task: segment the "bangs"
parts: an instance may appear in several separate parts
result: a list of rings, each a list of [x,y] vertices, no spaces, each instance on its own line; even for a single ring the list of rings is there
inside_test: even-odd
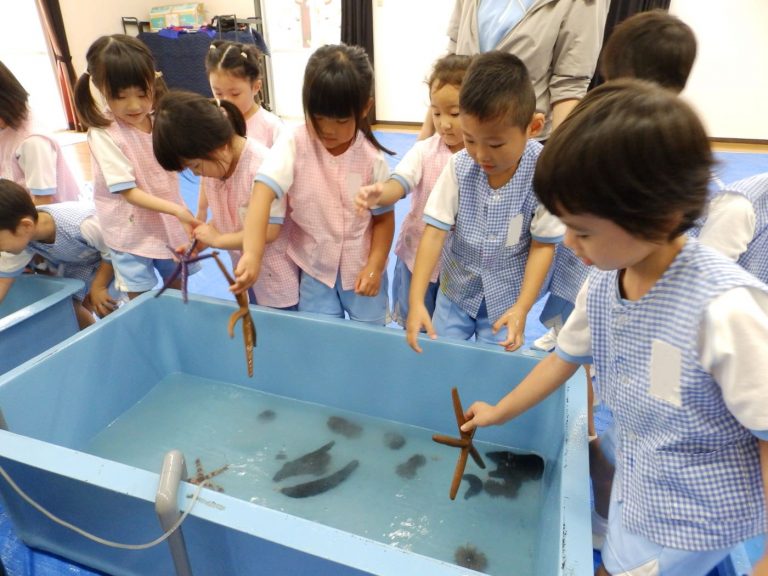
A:
[[[136,58],[134,53],[126,52],[121,50],[114,53],[105,55],[105,69],[109,70],[109,74],[105,76],[105,97],[116,98],[122,90],[135,87],[140,88],[148,93],[152,93],[154,87],[155,73],[152,64],[144,59]]]
[[[353,76],[340,69],[329,69],[317,75],[308,87],[305,108],[306,113],[313,116],[323,116],[331,118],[345,118],[352,117],[357,118],[363,110],[363,104],[356,97],[361,91]]]

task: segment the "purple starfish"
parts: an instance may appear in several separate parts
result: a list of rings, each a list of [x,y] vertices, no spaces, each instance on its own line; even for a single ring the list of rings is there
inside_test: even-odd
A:
[[[189,273],[189,265],[207,258],[213,257],[215,253],[211,253],[190,257],[196,247],[198,242],[195,238],[183,254],[179,256],[179,260],[173,272],[164,283],[163,287],[160,290],[154,297],[159,297],[181,274],[181,291],[184,304],[188,302],[188,292],[187,288]],[[178,255],[169,245],[169,249],[174,255]]]

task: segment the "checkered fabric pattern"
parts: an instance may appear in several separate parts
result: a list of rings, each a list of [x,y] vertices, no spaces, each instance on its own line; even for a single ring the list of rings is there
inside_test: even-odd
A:
[[[459,186],[459,203],[455,229],[444,252],[442,261],[441,288],[448,298],[473,318],[477,317],[481,304],[485,298],[489,321],[493,323],[516,302],[520,292],[531,241],[530,227],[538,202],[533,190],[533,176],[537,159],[542,147],[539,143],[529,140],[513,178],[504,187],[494,190],[489,186],[486,174],[465,150],[455,155],[455,168]],[[522,227],[518,243],[506,247],[509,222],[517,215],[522,216]]]
[[[270,111],[266,110],[261,106],[256,113],[246,120],[247,136],[256,140],[263,144],[268,148],[271,148],[284,126],[281,119]]]
[[[18,129],[7,128],[0,131],[0,177],[11,180],[24,187],[29,189],[28,177],[24,173],[20,165],[18,150],[25,140],[33,136],[45,138],[56,152],[56,193],[54,197],[54,202],[74,201],[79,199],[80,191],[79,186],[66,161],[57,142],[34,128],[34,119],[30,114],[29,118],[23,122]]]
[[[430,193],[437,179],[453,154],[439,135],[435,134],[427,140],[417,142],[414,147],[421,147],[421,177],[419,181],[411,183],[411,209],[403,220],[400,234],[395,247],[395,254],[404,261],[409,271],[413,271],[417,249],[426,224],[423,219],[424,208]],[[429,281],[436,282],[439,276],[440,266],[437,265]],[[398,174],[397,167],[394,173]]]
[[[739,264],[763,282],[768,283],[768,173],[763,173],[739,181],[727,187],[727,191],[741,194],[751,202],[755,211],[756,219],[755,233],[745,252],[737,259]]]
[[[619,493],[624,502],[623,522],[627,528],[661,545],[690,550],[724,549],[765,530],[765,508],[757,444],[751,432],[740,425],[725,405],[717,382],[700,366],[697,350],[697,337],[704,310],[714,298],[733,287],[746,286],[768,289],[738,266],[691,239],[651,291],[637,301],[622,301],[618,292],[618,272],[594,272],[590,275],[587,308],[596,372],[600,375],[597,392],[613,413],[620,441],[617,451],[617,475],[622,477]],[[678,404],[650,394],[652,346],[657,339],[679,350],[681,358]]]
[[[85,219],[96,214],[94,208],[78,202],[63,202],[38,207],[38,211],[47,213],[54,219],[56,230],[56,236],[53,244],[30,241],[29,247],[36,253],[41,255],[55,267],[59,269],[59,275],[69,278],[80,279],[85,283],[85,287],[73,295],[77,300],[81,301],[85,298],[93,278],[101,262],[101,255],[99,251],[87,243],[81,232],[80,226]]]
[[[374,160],[381,154],[359,131],[355,140],[343,154],[333,157],[317,139],[312,138],[305,124],[295,130],[295,165],[293,185],[287,192],[293,222],[288,250],[289,255],[303,271],[329,287],[333,287],[340,270],[343,290],[353,290],[358,274],[367,262],[371,243],[372,217],[370,211],[359,215],[354,200],[360,186],[373,183]]]
[[[265,156],[268,152],[268,148],[254,139],[249,138],[242,152],[235,170],[227,180],[203,177],[202,180],[212,217],[211,221],[215,228],[223,233],[230,233],[242,230],[244,226],[243,219],[251,198],[254,179]],[[284,308],[298,304],[299,284],[298,266],[287,256],[288,237],[289,233],[284,220],[279,238],[266,246],[263,255],[259,277],[253,288],[257,303],[264,306]],[[242,250],[230,250],[230,254],[234,268],[242,255]]]
[[[570,248],[561,243],[557,245],[548,289],[551,294],[571,304],[575,303],[576,297],[584,282],[589,274],[590,268],[579,259]],[[543,324],[547,325],[552,318],[545,317],[546,307],[540,319]],[[563,322],[567,319],[563,318]]]
[[[167,246],[176,247],[189,243],[189,239],[177,218],[133,205],[123,198],[122,193],[110,193],[99,163],[95,159],[92,163],[94,179],[94,202],[105,240],[111,249],[153,259],[167,259],[173,256]],[[143,132],[115,120],[105,130],[128,160],[134,169],[136,186],[149,194],[185,206],[179,190],[178,174],[165,171],[157,162],[153,154],[152,134]]]

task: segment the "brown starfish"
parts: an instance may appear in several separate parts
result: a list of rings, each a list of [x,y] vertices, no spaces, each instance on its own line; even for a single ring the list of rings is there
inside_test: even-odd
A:
[[[432,438],[436,442],[460,448],[461,450],[454,473],[449,495],[452,500],[454,500],[458,491],[467,462],[468,455],[471,455],[480,468],[485,469],[485,464],[476,448],[473,445],[472,441],[476,428],[469,432],[462,431],[461,427],[466,421],[457,388],[455,386],[452,390],[452,397],[454,410],[460,434],[460,438],[456,438],[439,434],[434,434]]]
[[[257,338],[255,325],[251,316],[247,292],[242,292],[235,295],[239,309],[232,314],[228,326],[228,331],[230,338],[234,338],[234,328],[238,320],[242,319],[243,324],[242,326],[248,373],[249,377],[253,377],[253,351],[256,346]],[[219,257],[217,252],[213,252],[213,257],[225,277],[230,285],[234,284],[234,280]]]
[[[210,479],[222,473],[228,469],[229,463],[206,474],[202,465],[199,457],[195,461],[196,472],[194,476],[187,478],[186,481],[194,484],[199,485],[204,483],[207,487],[219,492],[224,492],[223,487],[210,481]]]

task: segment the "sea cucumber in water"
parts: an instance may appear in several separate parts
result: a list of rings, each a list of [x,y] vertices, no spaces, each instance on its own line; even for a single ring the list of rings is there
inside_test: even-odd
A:
[[[544,466],[544,462],[542,458],[535,454],[518,454],[508,451],[492,451],[486,453],[489,459],[493,461],[497,466],[496,470],[490,472],[489,476],[495,478],[506,479],[515,477],[524,480],[536,480],[542,477]]]
[[[456,564],[462,567],[478,571],[485,571],[488,564],[486,555],[474,546],[467,544],[468,545],[458,547],[455,551],[454,556],[454,560]]]
[[[478,494],[482,491],[483,483],[481,479],[477,476],[473,474],[464,474],[461,478],[469,483],[469,487],[464,495],[464,499],[468,499],[473,496]]]
[[[358,424],[350,421],[342,417],[336,416],[330,416],[327,422],[327,425],[330,430],[334,432],[342,435],[348,438],[358,438],[362,433],[362,427]]]
[[[312,474],[318,476],[326,471],[331,458],[329,451],[336,442],[332,441],[314,451],[306,454],[294,460],[286,462],[272,479],[276,482],[288,477],[306,474]]]
[[[418,469],[426,464],[426,459],[422,454],[417,454],[412,456],[404,463],[399,464],[396,468],[396,473],[401,477],[411,479],[415,477]]]
[[[268,409],[261,412],[258,416],[258,421],[264,423],[274,421],[276,414],[272,409]]]
[[[389,431],[384,434],[384,442],[387,447],[393,450],[398,450],[404,446],[406,442],[405,437],[398,433]]]
[[[293,486],[281,488],[281,492],[287,496],[294,498],[303,498],[318,495],[334,488],[346,480],[359,465],[359,460],[352,460],[343,468],[323,478]]]

